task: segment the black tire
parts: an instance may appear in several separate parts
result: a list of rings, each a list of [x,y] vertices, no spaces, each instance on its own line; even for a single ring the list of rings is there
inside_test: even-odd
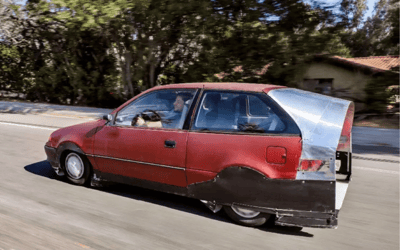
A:
[[[256,214],[258,215],[244,217],[239,214],[230,206],[224,206],[223,208],[225,212],[231,219],[239,224],[250,227],[257,227],[261,226],[267,222],[269,220],[272,215],[270,214],[262,213]]]
[[[63,157],[63,164],[66,176],[69,181],[70,182],[76,185],[84,185],[88,183],[90,178],[91,170],[91,166],[89,162],[85,156],[76,152],[70,151]],[[81,167],[74,168],[73,166],[74,160],[76,165],[81,165]],[[69,163],[73,165],[68,165]]]

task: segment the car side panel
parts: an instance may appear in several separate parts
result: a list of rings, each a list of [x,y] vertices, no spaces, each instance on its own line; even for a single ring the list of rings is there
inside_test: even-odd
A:
[[[296,175],[296,170],[298,166],[301,153],[301,136],[269,135],[230,134],[214,133],[190,132],[188,138],[187,159],[186,170],[199,170],[207,172],[219,173],[224,169],[231,166],[239,166],[248,167],[258,171],[270,178],[279,179],[295,179]],[[272,146],[277,147],[281,147],[286,149],[286,162],[282,164],[267,163],[267,148]]]
[[[129,127],[105,126],[101,131],[96,134],[95,147],[93,155],[96,159],[96,170],[101,172],[162,183],[177,186],[186,186],[185,163],[186,149],[187,131],[145,128]],[[167,148],[164,141],[174,141],[177,145],[173,148]]]
[[[217,173],[208,171],[205,171],[193,169],[187,169],[186,172],[187,177],[187,181],[188,185],[208,181],[216,177]]]

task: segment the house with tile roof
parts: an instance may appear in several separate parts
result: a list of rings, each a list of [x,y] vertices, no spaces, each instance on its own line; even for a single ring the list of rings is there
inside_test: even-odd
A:
[[[314,60],[313,60],[307,64],[302,72],[298,77],[298,82],[299,88],[311,91],[352,100],[356,102],[356,110],[361,110],[365,107],[362,103],[366,96],[366,94],[364,90],[367,84],[371,79],[384,73],[391,72],[395,75],[399,73],[400,60],[399,56],[377,56],[353,58],[345,58],[337,56],[333,56],[329,57],[325,56],[315,56]]]
[[[378,56],[351,58],[346,58],[338,56],[316,55],[309,61],[303,65],[297,76],[297,87],[303,89],[310,91],[355,101],[356,105],[356,112],[365,109],[365,101],[366,95],[365,88],[370,80],[383,74],[389,72],[394,74],[399,74],[400,60],[399,56]],[[254,76],[260,76],[267,73],[268,69],[272,63],[266,65],[261,69],[254,72]],[[230,74],[222,72],[214,75],[219,79],[222,80]],[[231,70],[236,73],[244,72],[242,66],[237,66]],[[398,103],[400,99],[398,93],[395,99]],[[393,86],[392,89],[394,88],[398,90],[398,86]]]

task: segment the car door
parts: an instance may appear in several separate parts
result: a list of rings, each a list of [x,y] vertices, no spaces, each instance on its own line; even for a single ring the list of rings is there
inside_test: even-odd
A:
[[[271,178],[295,179],[301,150],[301,142],[300,131],[292,119],[281,109],[275,105],[265,94],[256,93],[225,91],[204,91],[189,133],[187,155],[187,172],[188,184],[209,180],[225,168],[233,166],[247,167],[262,173]],[[249,103],[255,105],[250,108]]]
[[[187,89],[183,90],[178,90],[161,90],[150,92],[145,95],[138,98],[126,106],[116,114],[113,124],[108,124],[96,134],[94,144],[94,153],[96,161],[97,169],[100,173],[112,176],[118,180],[119,177],[128,178],[139,179],[182,187],[186,186],[185,164],[186,160],[186,146],[188,133],[187,130],[183,130],[183,124],[196,91]],[[177,103],[177,99],[184,100],[180,97],[185,95],[184,102]],[[178,105],[180,110],[175,110]],[[159,119],[150,116],[157,116]]]

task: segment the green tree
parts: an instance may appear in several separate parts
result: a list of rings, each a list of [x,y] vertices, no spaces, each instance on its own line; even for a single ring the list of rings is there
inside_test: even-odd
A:
[[[19,20],[34,19],[21,10],[21,6],[16,3],[16,1],[10,0],[0,0],[0,79],[0,90],[4,91],[22,93],[25,91],[30,75],[27,69],[26,56],[26,52],[22,46],[27,42],[24,38],[22,33],[23,29],[23,26]]]
[[[86,0],[30,0],[27,5],[18,10],[24,17],[8,14],[8,20],[20,30],[16,32],[20,40],[16,42],[8,36],[10,43],[6,46],[17,46],[19,62],[23,60],[26,84],[26,91],[31,99],[64,103],[85,103],[96,105],[106,99],[107,93],[116,91],[121,98],[128,98],[143,90],[159,84],[193,81],[218,80],[214,75],[221,72],[228,73],[224,81],[269,82],[287,85],[295,84],[296,71],[313,55],[321,53],[347,55],[347,49],[340,41],[340,27],[336,25],[337,20],[330,9],[314,2],[309,4],[299,0],[268,0],[264,1],[254,0],[153,0],[149,1],[137,0],[90,1]],[[267,74],[261,76],[257,72],[266,65],[270,65]]]
[[[273,83],[283,85],[295,85],[297,72],[302,70],[303,64],[316,54],[335,54],[349,56],[349,51],[340,40],[339,31],[334,14],[329,8],[316,4],[307,4],[301,1],[293,0],[285,1],[247,1],[253,4],[242,1],[214,1],[222,5],[214,9],[215,15],[219,18],[218,23],[226,23],[207,33],[207,37],[200,55],[201,60],[189,67],[188,73],[184,74],[184,80],[201,79],[214,81],[219,79],[213,75],[224,71],[225,76],[221,81],[262,82]],[[260,74],[265,65],[269,65],[267,74]],[[231,10],[226,15],[222,10]]]
[[[349,25],[346,31],[342,36],[342,40],[351,51],[351,55],[355,57],[380,56],[385,55],[394,55],[399,54],[399,5],[399,0],[379,0],[375,5],[373,15],[366,20],[362,25]]]
[[[387,20],[389,23],[389,33],[387,37],[384,42],[386,43],[388,48],[387,50],[387,54],[395,55],[399,55],[400,53],[399,35],[400,21],[400,1],[398,0],[390,0],[387,12]]]
[[[364,15],[368,8],[366,2],[368,1],[364,0],[342,0],[340,4],[340,8],[341,14],[340,13],[339,17],[341,20],[341,24],[345,27],[350,30],[354,30],[360,28],[358,27],[362,26],[363,20]]]
[[[115,99],[109,93],[114,90],[117,73],[113,56],[109,54],[110,47],[106,37],[87,28],[81,28],[92,21],[84,19],[71,19],[67,21],[59,16],[64,11],[62,7],[57,6],[50,2],[40,1],[29,1],[24,8],[20,5],[17,10],[26,14],[24,15],[16,15],[16,11],[10,11],[3,17],[20,30],[16,39],[7,32],[3,32],[5,39],[1,40],[4,45],[12,46],[18,50],[20,73],[15,75],[22,76],[24,84],[23,91],[27,94],[29,99],[34,100],[68,104],[86,104],[93,105],[106,104]],[[7,82],[6,78],[1,82]],[[8,81],[13,78],[8,77]]]
[[[369,111],[381,113],[386,111],[387,107],[390,103],[390,98],[392,94],[388,89],[388,87],[393,86],[398,86],[400,81],[399,74],[399,68],[394,68],[390,71],[384,72],[376,76],[370,81],[367,84],[365,91],[367,95],[366,102]]]

